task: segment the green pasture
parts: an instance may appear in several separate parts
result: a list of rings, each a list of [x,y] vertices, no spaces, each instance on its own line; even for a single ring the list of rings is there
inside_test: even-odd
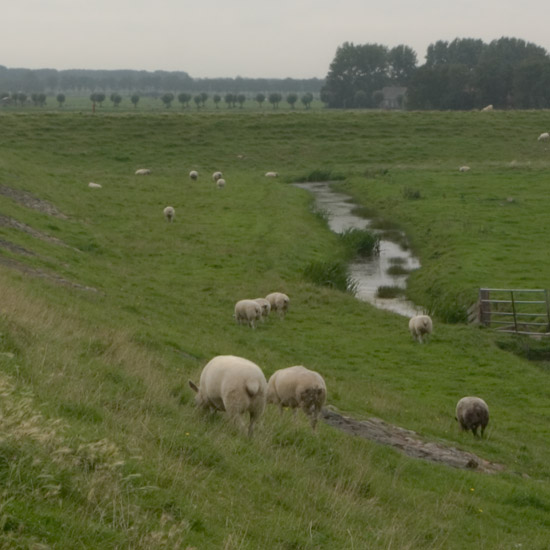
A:
[[[549,287],[550,144],[536,141],[550,126],[550,112],[430,113],[275,111],[266,104],[261,112],[183,112],[175,105],[160,112],[75,112],[1,111],[0,125],[0,548],[227,549],[377,549],[548,548],[550,497],[550,391],[548,362],[525,360],[520,352],[536,347],[544,358],[545,344],[507,338],[458,322],[480,286]],[[504,473],[487,475],[408,458],[394,449],[344,434],[322,423],[314,435],[305,419],[268,410],[251,441],[220,415],[204,416],[195,411],[187,379],[197,380],[203,365],[217,354],[236,354],[258,362],[267,376],[281,367],[301,364],[321,372],[327,381],[329,406],[357,419],[373,416],[417,432],[431,441],[468,450],[505,467]],[[350,258],[346,243],[328,230],[323,215],[312,211],[312,197],[290,183],[316,176],[336,180],[379,224],[404,229],[423,267],[410,276],[409,296],[434,313],[434,335],[425,346],[411,341],[407,319],[360,302],[348,293],[314,284],[308,276],[312,265],[334,265]],[[253,331],[231,318],[236,300],[263,296],[276,290],[288,293],[292,303],[285,321],[273,317]],[[479,395],[488,402],[492,417],[484,440],[460,432],[454,419],[454,405],[463,395]],[[53,204],[65,217],[56,217],[39,209],[28,194]],[[217,190],[210,174],[222,170],[227,186]],[[161,212],[169,204],[176,209],[175,222],[168,224]],[[151,168],[151,176],[134,176],[137,168]],[[188,178],[190,169],[200,172],[197,183]],[[277,179],[263,177],[266,171],[278,171]]]

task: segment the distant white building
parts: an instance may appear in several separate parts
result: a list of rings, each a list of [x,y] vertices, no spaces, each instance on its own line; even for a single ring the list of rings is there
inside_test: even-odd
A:
[[[407,88],[398,86],[390,86],[382,88],[383,98],[378,108],[385,109],[403,109],[404,107],[405,99]]]

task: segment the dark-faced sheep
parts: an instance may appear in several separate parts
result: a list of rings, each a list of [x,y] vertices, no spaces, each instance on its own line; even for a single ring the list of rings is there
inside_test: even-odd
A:
[[[463,431],[472,430],[473,435],[477,437],[477,431],[478,427],[481,427],[481,436],[483,436],[484,431],[489,421],[489,410],[485,401],[479,397],[467,396],[459,400],[456,407],[456,415],[455,417]]]
[[[244,428],[244,423],[241,415],[248,413],[250,418],[248,430],[248,436],[252,436],[255,424],[264,412],[266,403],[267,383],[264,375],[260,367],[251,361],[241,357],[228,355],[214,357],[202,370],[198,387],[189,379],[189,387],[196,392],[195,403],[197,407],[212,411],[225,411],[230,419],[238,423]]]
[[[168,222],[172,222],[175,215],[175,209],[171,206],[166,206],[163,211],[164,215]]]

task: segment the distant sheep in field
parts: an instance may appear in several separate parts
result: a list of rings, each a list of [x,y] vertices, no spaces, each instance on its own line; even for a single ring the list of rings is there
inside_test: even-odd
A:
[[[226,183],[225,179],[221,178],[219,178],[216,182],[216,184],[218,188],[222,188],[225,187]]]
[[[455,417],[463,431],[472,430],[473,435],[477,437],[477,431],[478,427],[481,427],[481,436],[483,436],[486,427],[489,421],[489,410],[485,401],[478,397],[468,396],[459,400],[456,407],[456,415]]]
[[[271,307],[271,311],[276,311],[279,315],[279,317],[284,318],[288,309],[290,301],[289,297],[285,293],[276,292],[274,293],[270,293],[264,298],[269,301]]]
[[[196,181],[198,178],[198,172],[194,170],[192,170],[191,172],[190,170],[189,176],[192,181]]]
[[[234,316],[238,324],[246,323],[247,324],[254,329],[255,327],[255,323],[261,319],[262,315],[262,310],[260,304],[254,300],[245,299],[237,302],[234,309]]]
[[[427,315],[418,315],[411,318],[409,322],[409,330],[413,339],[423,344],[423,337],[431,335],[433,331],[433,323],[431,318]]]
[[[102,188],[102,185],[97,183],[91,182],[89,182],[88,187],[91,188]]]
[[[260,306],[261,307],[262,319],[263,320],[269,316],[271,310],[271,306],[269,301],[267,299],[263,298],[257,298],[253,301],[256,301]]]
[[[223,175],[221,171],[217,171],[212,174],[212,178],[214,182],[217,182]]]
[[[163,212],[168,222],[172,222],[175,215],[175,210],[172,206],[168,206],[164,208]]]
[[[490,104],[481,109],[482,113],[483,112],[493,111],[494,109],[493,105],[491,104]]]
[[[550,140],[550,133],[546,132],[542,133],[541,133],[537,139],[539,140],[537,141],[546,141]]]
[[[208,362],[201,372],[198,388],[190,379],[188,384],[196,394],[195,403],[197,407],[213,411],[226,411],[229,418],[244,427],[242,414],[249,413],[250,419],[248,430],[248,436],[252,436],[255,424],[264,412],[266,403],[267,383],[264,375],[260,367],[251,361],[237,356],[225,355],[227,356],[217,356]]]
[[[272,171],[265,173],[265,177],[274,177],[272,178],[278,177],[278,173],[276,172],[270,172]]]
[[[318,373],[301,366],[295,366],[278,370],[270,377],[267,389],[267,403],[278,405],[282,415],[283,407],[290,407],[295,412],[299,406],[309,418],[312,429],[315,430],[323,406],[326,400],[326,386],[323,377]]]
[[[470,167],[465,165],[459,168],[459,172],[466,172],[470,171]]]
[[[136,169],[135,175],[149,175],[151,174],[151,170],[149,169],[138,169],[137,171]]]

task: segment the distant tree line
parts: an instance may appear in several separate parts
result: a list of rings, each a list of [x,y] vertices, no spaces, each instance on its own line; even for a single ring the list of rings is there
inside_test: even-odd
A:
[[[416,54],[408,46],[401,46],[391,49],[378,44],[355,45],[351,43],[345,43],[338,48],[321,91],[321,99],[330,107],[343,108],[379,107],[384,97],[383,89],[390,87],[403,87],[406,91],[402,107],[409,109],[449,109],[462,110],[478,108],[491,104],[496,108],[550,108],[550,56],[544,48],[520,39],[503,37],[487,44],[478,39],[456,39],[451,42],[438,41],[428,47],[425,65],[416,66]]]
[[[231,92],[237,94],[242,92],[255,93],[259,92],[302,93],[310,92],[318,94],[323,84],[323,80],[315,78],[309,79],[270,79],[260,78],[256,79],[239,77],[231,78],[193,79],[188,73],[181,71],[159,71],[111,70],[71,70],[8,68],[0,65],[0,88],[2,92],[44,93],[55,94],[61,92],[66,94],[87,95],[93,92],[116,93],[136,93],[158,97],[165,93],[194,92],[219,93]]]

